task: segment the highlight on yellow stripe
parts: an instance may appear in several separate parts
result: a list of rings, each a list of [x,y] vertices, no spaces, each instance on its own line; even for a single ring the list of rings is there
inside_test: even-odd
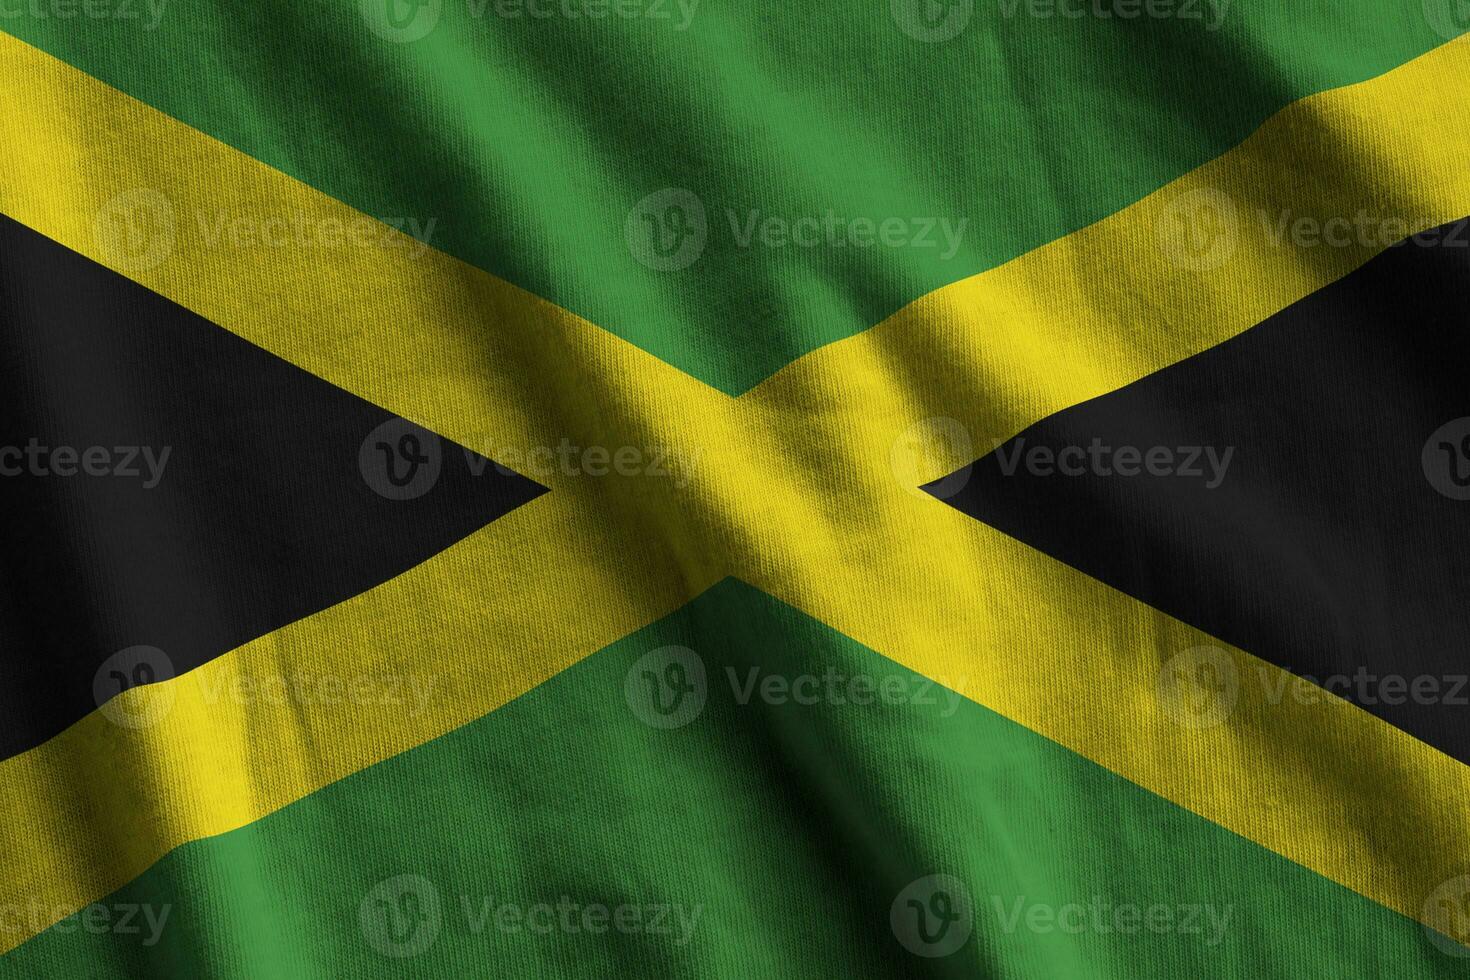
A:
[[[815,352],[746,395],[771,411],[804,402],[822,405],[789,455],[815,454],[840,441],[875,466],[851,474],[843,490],[862,517],[808,560],[824,572],[816,582],[782,562],[752,562],[743,574],[753,583],[918,672],[959,683],[976,700],[1174,801],[1401,913],[1444,928],[1443,906],[1430,901],[1470,851],[1470,825],[1453,802],[1470,798],[1470,769],[1356,707],[1331,697],[1318,704],[1273,701],[1265,692],[1295,689],[1293,676],[1227,647],[930,499],[916,487],[949,474],[1043,416],[1113,390],[1229,338],[1359,266],[1398,237],[1470,215],[1470,45],[1456,41],[1379,78],[1309,98],[1274,117],[1243,145],[1122,212],[1001,267],[925,297],[866,334]],[[1182,727],[1160,696],[1160,677],[1201,646],[1225,651],[1241,682],[1237,702],[1218,726]],[[812,472],[807,494],[834,493]]]

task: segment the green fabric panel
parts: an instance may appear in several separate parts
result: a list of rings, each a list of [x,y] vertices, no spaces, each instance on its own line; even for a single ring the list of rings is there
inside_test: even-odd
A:
[[[729,393],[740,393],[802,353],[872,325],[927,291],[987,269],[1107,215],[1237,144],[1275,111],[1302,96],[1377,75],[1445,41],[1449,14],[1429,18],[1422,0],[1214,0],[1166,0],[1163,6],[1197,18],[1028,17],[1035,1],[830,0],[774,5],[661,0],[615,0],[641,17],[532,17],[518,0],[409,0],[169,1],[157,18],[138,0],[134,19],[21,15],[0,19],[3,28],[188,123],[362,210],[383,218],[415,218],[438,247],[564,306]],[[708,216],[703,249],[686,269],[649,268],[650,227],[662,228],[670,248],[680,239],[668,198],[637,206],[666,187],[688,189]],[[957,37],[927,44],[899,28],[927,2],[931,13],[973,14]],[[385,40],[366,25],[387,25],[388,3],[409,27],[434,25],[416,41]],[[776,218],[812,246],[762,244],[766,218]],[[1092,9],[1100,0],[1061,0],[1067,10]],[[887,241],[863,246],[891,218]]]
[[[497,712],[438,740],[354,775],[244,829],[180,848],[103,904],[117,917],[125,906],[171,907],[155,942],[146,916],[133,916],[138,935],[100,929],[101,913],[36,937],[0,962],[4,977],[652,976],[855,977],[934,975],[1011,977],[1354,976],[1449,976],[1470,973],[1470,961],[1443,953],[1413,922],[1167,802],[972,702],[965,701],[737,581],[729,579],[671,617],[615,644]],[[889,912],[909,883],[932,874],[953,875],[969,895],[973,930],[949,956],[921,958],[899,944]],[[698,684],[688,659],[682,679],[647,659],[671,643],[696,652],[707,683],[668,718],[681,727],[655,727],[644,674]],[[736,697],[755,675],[819,679],[792,685],[805,703]],[[591,904],[639,909],[639,927],[589,934],[583,912]],[[531,913],[539,934],[505,910],[475,932],[460,895],[474,912],[570,901],[576,912]],[[1024,917],[1080,905],[1088,911],[1059,913],[1070,931],[1028,931]],[[1169,928],[1153,933],[1121,909],[1171,908]],[[404,874],[429,882],[434,899],[379,885]],[[669,905],[670,933],[644,931],[657,905]],[[1200,934],[1177,929],[1197,913]],[[1006,928],[1019,900],[1022,924]]]

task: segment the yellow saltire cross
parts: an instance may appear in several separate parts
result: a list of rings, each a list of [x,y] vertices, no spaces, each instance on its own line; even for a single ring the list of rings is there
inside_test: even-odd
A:
[[[382,586],[240,648],[180,678],[122,695],[160,719],[146,728],[118,727],[96,712],[47,744],[0,764],[0,903],[44,908],[49,923],[122,886],[176,845],[243,826],[331,782],[463,725],[681,605],[726,576],[736,576],[874,649],[1179,804],[1408,916],[1437,922],[1430,896],[1470,850],[1470,829],[1455,803],[1470,798],[1470,770],[1366,712],[1336,704],[1269,703],[1278,668],[1229,650],[1243,675],[1266,670],[1270,683],[1246,685],[1224,724],[1181,726],[1159,697],[1158,677],[1176,655],[1214,640],[917,492],[1045,415],[1108,392],[1232,336],[1367,261],[1361,247],[1297,252],[1274,243],[1252,212],[1351,215],[1359,208],[1425,217],[1428,226],[1470,214],[1470,127],[1443,123],[1470,120],[1470,46],[1452,43],[1380,78],[1303,100],[1277,115],[1243,145],[1117,214],[1007,264],[925,296],[871,330],[808,354],[737,399],[711,388],[576,316],[433,249],[398,247],[218,249],[201,231],[225,214],[353,223],[360,213],[3,34],[0,74],[26,95],[0,111],[0,211],[315,374],[470,448],[657,447],[696,465],[671,478],[534,472],[552,491]],[[436,697],[419,712],[368,712],[347,703],[308,706],[208,696],[246,678],[419,676],[431,668]],[[164,203],[167,241],[143,263],[110,247],[98,221],[138,200]],[[1173,228],[1203,206],[1228,218],[1213,262],[1181,260]],[[966,433],[966,440],[918,447],[929,431]],[[1334,154],[1353,146],[1355,178]],[[0,934],[0,952],[28,937]]]

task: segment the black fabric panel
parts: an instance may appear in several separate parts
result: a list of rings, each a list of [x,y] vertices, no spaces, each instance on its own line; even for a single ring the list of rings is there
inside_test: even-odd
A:
[[[0,758],[47,740],[131,683],[164,679],[393,578],[545,490],[413,427],[5,217],[0,220],[0,527]],[[138,477],[99,474],[129,468],[117,447],[152,447],[155,465],[135,456]],[[33,440],[37,446],[74,448],[79,458],[26,453]],[[414,479],[399,489],[380,470],[394,454],[397,479]],[[407,456],[433,461],[435,450],[441,463],[436,479],[428,462],[414,470]]]
[[[1470,433],[1470,393],[1470,236],[1461,222],[1388,250],[1354,273],[1229,341],[1106,396],[1048,417],[963,471],[926,488],[966,513],[1226,642],[1309,678],[1461,760],[1470,763],[1470,711],[1463,679],[1470,670],[1470,498]],[[1137,447],[1141,475],[1118,475],[1115,456],[1082,463],[1083,475],[1068,475],[1019,462],[1016,449],[1090,447],[1096,438],[1108,447]],[[1222,481],[1203,456],[1200,477],[1182,474],[1186,446],[1235,450]],[[1150,473],[1144,453],[1155,446],[1176,449],[1170,476],[1157,453]],[[1074,451],[1064,461],[1074,473],[1080,464]]]

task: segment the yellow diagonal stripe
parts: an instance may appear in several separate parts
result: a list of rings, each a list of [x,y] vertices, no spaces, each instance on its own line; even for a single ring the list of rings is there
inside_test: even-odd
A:
[[[869,332],[812,354],[734,401],[579,320],[431,249],[217,249],[189,222],[223,207],[353,221],[357,213],[10,39],[0,39],[0,63],[34,95],[3,114],[0,160],[15,182],[0,191],[0,210],[353,392],[477,448],[578,445],[661,447],[700,463],[687,482],[615,475],[593,480],[537,474],[554,492],[382,588],[256,642],[178,680],[127,696],[173,701],[157,727],[124,733],[95,715],[48,744],[0,765],[0,793],[28,803],[2,828],[17,845],[0,863],[0,901],[46,898],[65,910],[107,893],[174,844],[235,827],[364,766],[463,723],[733,572],[860,640],[1183,805],[1411,917],[1443,876],[1438,855],[1459,853],[1470,834],[1448,809],[1403,814],[1381,794],[1415,787],[1416,798],[1462,799],[1469,770],[1354,707],[1266,703],[1246,686],[1232,716],[1212,728],[1183,727],[1161,702],[1156,678],[1171,658],[1205,637],[910,490],[968,461],[962,446],[914,456],[909,443],[932,416],[952,416],[978,452],[1052,411],[1108,391],[1229,337],[1363,262],[1373,249],[1284,251],[1251,220],[1237,220],[1226,258],[1181,247],[1179,230],[1205,204],[1340,216],[1365,204],[1439,222],[1470,213],[1470,188],[1455,164],[1470,146],[1466,47],[1450,45],[1386,76],[1288,107],[1241,148],[1094,227],[926,298]],[[220,713],[205,695],[222,679],[267,676],[288,664],[346,673],[363,658],[385,670],[486,660],[417,718],[251,702]],[[161,194],[175,224],[167,255],[120,253],[94,227],[115,199],[142,189]],[[1356,182],[1330,150],[1353,146]],[[1234,652],[1241,673],[1277,670]],[[271,761],[251,746],[265,733]],[[419,650],[399,661],[394,642]]]
[[[8,845],[0,852],[0,901],[53,921],[127,883],[176,846],[244,826],[334,781],[480,717],[598,649],[682,606],[690,597],[686,584],[660,556],[646,556],[636,588],[624,579],[619,565],[645,545],[583,510],[573,495],[546,495],[503,517],[430,561],[363,595],[263,637],[172,681],[128,692],[44,745],[0,764],[0,784],[7,793],[3,822]],[[597,596],[597,606],[583,615],[551,608],[550,596]],[[289,690],[302,683],[340,694],[303,701]],[[349,694],[362,683],[391,703],[378,708]],[[4,950],[19,944],[27,935],[0,933]],[[151,721],[138,728],[112,721],[119,715]]]
[[[0,211],[295,364],[405,418],[433,421],[436,432],[453,439],[521,448],[538,447],[613,409],[621,390],[604,390],[605,378],[636,374],[645,386],[696,386],[690,377],[570,313],[414,240],[0,31],[0,65],[27,97],[10,101],[0,116],[0,160],[8,170],[0,191]],[[140,214],[149,221],[136,248],[109,226]]]
[[[1470,768],[1343,701],[1308,706],[1270,696],[1290,680],[1277,667],[1232,650],[1241,696],[1226,724],[1184,728],[1160,701],[1158,681],[1173,659],[1211,639],[938,503],[897,494],[879,465],[886,460],[913,485],[941,478],[1042,417],[1115,389],[1223,341],[1347,273],[1382,249],[1353,237],[1345,247],[1294,248],[1275,239],[1278,216],[1399,215],[1413,232],[1470,214],[1470,44],[1456,41],[1378,79],[1308,98],[1275,116],[1243,145],[1126,210],[998,269],[927,296],[871,331],[809,355],[746,395],[759,404],[782,407],[824,391],[820,414],[785,449],[794,458],[816,458],[839,442],[870,465],[846,491],[861,516],[805,567],[763,561],[747,570],[749,581],[919,672],[961,685],[967,695],[1154,791],[1393,909],[1415,918],[1444,911],[1424,903],[1470,846],[1470,825],[1446,801],[1470,798]],[[1181,238],[1203,219],[1220,225],[1196,252]]]
[[[341,778],[479,717],[594,651],[673,611],[720,578],[713,563],[692,561],[635,514],[610,501],[617,482],[573,477],[550,465],[530,473],[552,490],[419,567],[363,595],[266,636],[169,683],[127,693],[108,711],[161,716],[138,730],[97,712],[41,747],[0,763],[0,789],[9,794],[0,829],[11,843],[0,851],[0,907],[26,909],[25,924],[52,922],[123,885],[177,845],[235,829]],[[527,456],[573,438],[581,445],[619,445],[609,422],[627,378],[701,397],[724,397],[640,350],[532,295],[399,234],[1,32],[0,71],[28,93],[0,114],[0,211],[344,388],[524,470]],[[429,695],[410,711],[367,711],[351,698],[302,704],[274,693],[301,678],[351,684],[388,680]],[[258,231],[273,222],[343,230],[336,247],[309,249],[259,240],[225,245],[217,237],[238,219]],[[131,249],[101,224],[141,201],[151,223]],[[14,948],[28,934],[0,931],[0,951]]]

